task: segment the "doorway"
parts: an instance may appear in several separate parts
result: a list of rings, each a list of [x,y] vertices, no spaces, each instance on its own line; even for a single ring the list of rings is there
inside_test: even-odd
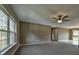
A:
[[[57,41],[58,39],[58,32],[57,28],[51,28],[51,41]]]

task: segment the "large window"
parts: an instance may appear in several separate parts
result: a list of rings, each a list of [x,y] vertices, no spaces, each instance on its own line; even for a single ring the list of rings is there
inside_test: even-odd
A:
[[[10,44],[12,44],[16,42],[15,37],[16,39],[16,24],[10,17],[10,22],[9,26],[10,30]]]
[[[13,18],[9,17],[9,15],[5,14],[0,8],[0,52],[2,52],[3,51],[16,42],[16,23]]]
[[[75,45],[79,45],[79,30],[73,30],[73,44]]]
[[[8,23],[8,19],[7,15],[3,13],[4,12],[0,10],[0,49],[1,51],[5,48],[7,47],[7,36],[8,28],[7,30],[8,25],[7,27]]]

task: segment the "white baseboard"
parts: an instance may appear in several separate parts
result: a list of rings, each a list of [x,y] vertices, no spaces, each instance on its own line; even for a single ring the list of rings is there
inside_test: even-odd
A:
[[[28,45],[32,45],[39,44],[48,43],[52,41],[47,41],[49,42],[44,42],[34,43],[24,44],[19,45],[21,46]]]
[[[50,41],[46,42],[44,42],[34,43],[24,44],[18,45],[12,54],[13,55],[14,55],[16,51],[17,51],[20,46],[29,45],[41,44],[45,43],[49,43]]]
[[[10,49],[17,44],[15,43],[3,51],[0,55],[3,55],[4,54]]]
[[[13,55],[14,55],[16,51],[17,51],[20,46],[21,45],[18,45],[12,54]]]

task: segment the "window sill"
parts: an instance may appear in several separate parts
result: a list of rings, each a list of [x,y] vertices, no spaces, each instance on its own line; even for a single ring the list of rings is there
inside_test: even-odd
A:
[[[2,52],[1,53],[0,55],[2,55],[12,48],[12,47],[16,45],[18,43],[15,43],[13,44]]]

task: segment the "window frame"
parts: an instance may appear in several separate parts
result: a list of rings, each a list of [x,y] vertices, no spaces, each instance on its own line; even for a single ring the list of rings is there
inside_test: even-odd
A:
[[[0,29],[0,31],[1,31],[5,32],[3,31],[7,32],[7,44],[8,44],[6,48],[5,48],[1,51],[0,52],[1,55],[5,53],[10,49],[17,44],[17,23],[13,17],[12,18],[12,14],[11,16],[6,9],[5,10],[4,6],[0,5],[0,9],[7,17],[7,30]],[[9,30],[10,19],[9,19],[10,17],[12,21],[13,20],[16,25],[15,24],[16,28],[16,36],[15,34],[16,38],[15,36],[15,42],[12,44],[10,44],[10,28]]]
[[[15,39],[17,39],[17,32],[15,32],[15,27],[16,26],[17,27],[17,23],[16,22],[13,17],[10,16],[9,19],[10,20],[12,20],[14,23],[14,32],[12,31],[10,31],[10,21],[9,21],[9,34],[10,36],[10,33],[14,33],[15,35]],[[17,40],[14,41],[17,43]],[[16,31],[17,29],[16,27]],[[11,37],[9,37],[9,38],[10,38]],[[11,45],[12,45],[12,44],[11,43]],[[15,25],[15,24],[16,24],[16,25]]]

